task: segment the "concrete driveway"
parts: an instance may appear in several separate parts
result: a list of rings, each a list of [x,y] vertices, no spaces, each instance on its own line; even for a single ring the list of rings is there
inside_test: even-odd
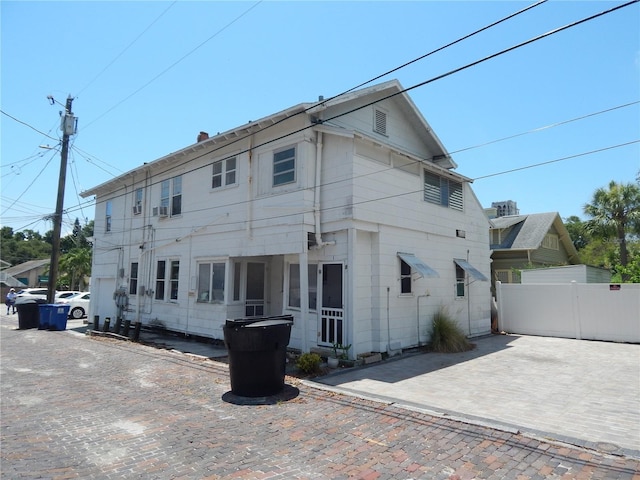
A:
[[[640,345],[530,336],[496,335],[474,340],[476,347],[473,351],[457,354],[419,354],[391,360],[365,368],[347,370],[315,380],[317,384],[333,387],[345,392],[469,421],[522,432],[532,436],[555,440],[611,453],[619,453],[640,457]]]

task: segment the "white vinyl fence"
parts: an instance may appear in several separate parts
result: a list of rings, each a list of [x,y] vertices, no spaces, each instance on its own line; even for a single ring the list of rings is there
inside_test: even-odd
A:
[[[496,281],[499,329],[508,333],[619,342],[640,343],[640,284],[580,284],[573,282],[566,284],[504,284]]]

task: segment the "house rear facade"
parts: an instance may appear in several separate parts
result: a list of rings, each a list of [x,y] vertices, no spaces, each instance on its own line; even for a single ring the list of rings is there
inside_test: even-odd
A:
[[[96,197],[91,314],[161,325],[170,330],[221,339],[225,319],[289,314],[295,317],[290,346],[305,351],[338,343],[352,345],[350,355],[418,346],[428,341],[432,313],[445,306],[467,334],[478,335],[490,332],[490,277],[489,223],[466,178],[454,171],[455,165],[436,135],[397,81],[391,81],[315,104],[302,104],[209,138],[203,131],[197,143],[139,167],[81,194]]]

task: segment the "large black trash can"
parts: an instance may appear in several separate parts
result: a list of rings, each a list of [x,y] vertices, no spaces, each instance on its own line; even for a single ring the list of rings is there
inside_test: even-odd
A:
[[[39,314],[39,304],[46,303],[46,300],[34,299],[21,299],[17,299],[15,304],[18,315],[18,329],[24,329],[39,328],[40,315]]]
[[[246,397],[258,397],[274,395],[284,390],[284,382],[286,362],[286,349],[289,342],[293,320],[293,316],[279,316],[275,317],[246,318],[227,320],[224,329],[224,341],[229,354],[229,365],[231,388],[233,394]]]

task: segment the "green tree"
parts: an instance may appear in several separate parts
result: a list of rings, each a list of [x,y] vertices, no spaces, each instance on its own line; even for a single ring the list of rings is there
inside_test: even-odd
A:
[[[587,227],[587,224],[581,220],[578,216],[571,216],[564,219],[564,223],[575,247],[579,252],[583,249],[590,243],[592,239]]]
[[[59,267],[60,276],[59,283],[68,285],[70,290],[84,290],[85,286],[85,277],[90,275],[91,271],[91,265],[92,257],[90,248],[75,248],[70,251],[61,255],[59,262]]]
[[[584,213],[592,218],[587,222],[588,230],[594,237],[604,239],[616,239],[619,247],[620,263],[622,267],[626,267],[629,259],[627,244],[627,235],[640,233],[640,187],[631,183],[626,184],[610,181],[608,189],[600,188],[594,192],[592,202],[584,206]]]

